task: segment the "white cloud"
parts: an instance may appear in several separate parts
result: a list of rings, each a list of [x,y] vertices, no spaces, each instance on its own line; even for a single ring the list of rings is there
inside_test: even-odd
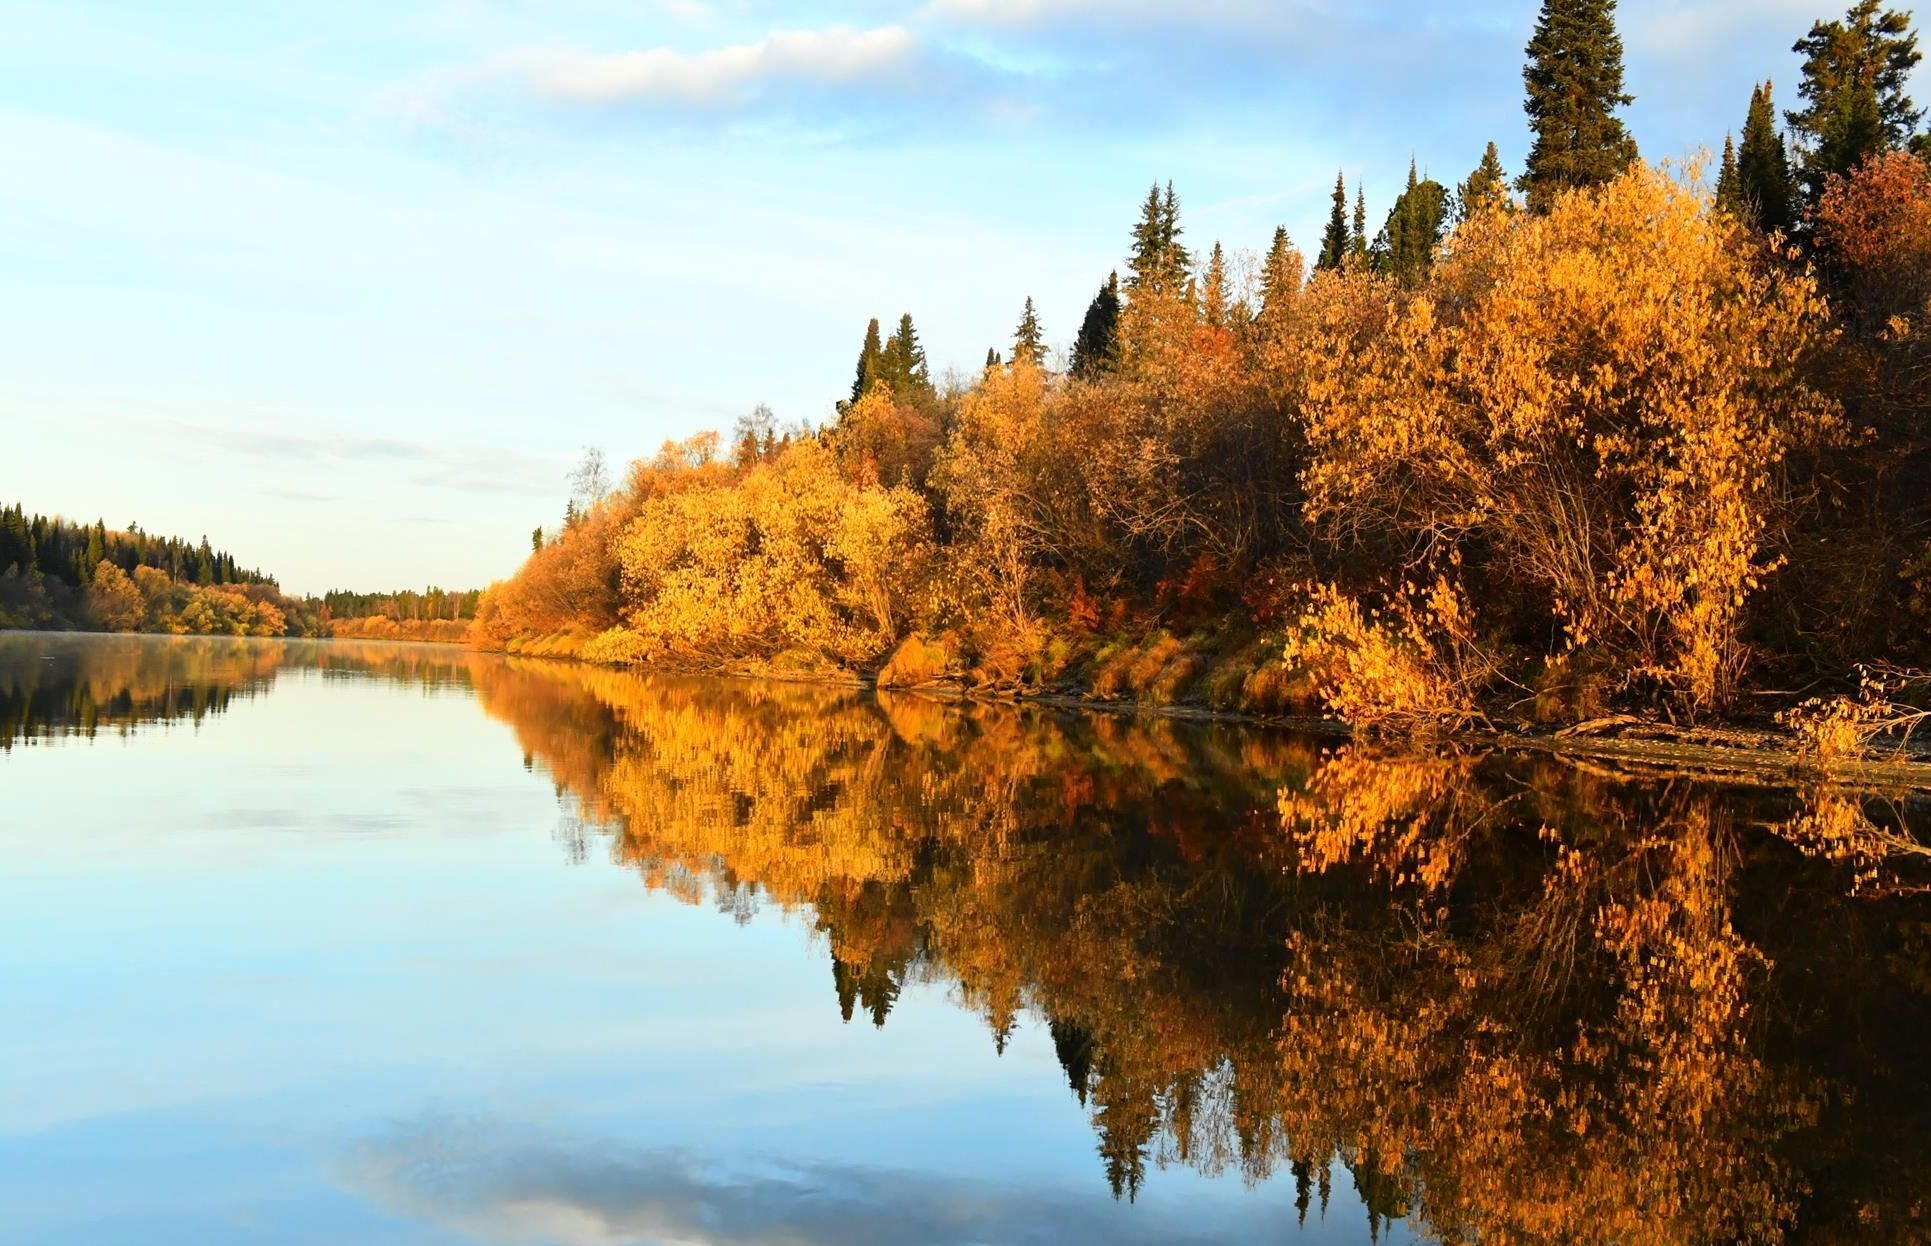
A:
[[[588,103],[659,102],[706,108],[726,108],[744,105],[764,87],[779,84],[846,86],[895,76],[910,68],[920,48],[917,39],[901,25],[866,30],[840,26],[816,31],[775,31],[756,42],[689,54],[666,48],[602,54],[571,50],[527,52],[516,57],[516,70],[539,91],[557,98]]]

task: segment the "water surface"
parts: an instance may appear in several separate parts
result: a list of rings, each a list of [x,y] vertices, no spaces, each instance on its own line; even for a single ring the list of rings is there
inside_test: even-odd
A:
[[[1922,823],[1913,802],[1461,752],[1380,753],[1248,729],[934,701],[812,686],[656,678],[405,645],[0,635],[0,1243],[788,1243],[1919,1240],[1930,1186],[1931,919],[1908,868],[1844,845]]]

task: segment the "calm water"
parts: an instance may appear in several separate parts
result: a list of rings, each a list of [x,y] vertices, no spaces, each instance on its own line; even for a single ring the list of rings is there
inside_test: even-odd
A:
[[[1278,734],[741,682],[648,678],[423,647],[0,635],[0,1243],[868,1243],[1924,1240],[1931,1209],[1931,914],[1910,871],[1855,846],[1924,822],[1916,803],[1473,755],[1378,755]]]

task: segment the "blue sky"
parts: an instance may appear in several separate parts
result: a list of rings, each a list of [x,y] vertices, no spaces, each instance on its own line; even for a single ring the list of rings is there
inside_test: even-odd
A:
[[[559,518],[571,460],[594,444],[621,462],[767,402],[787,421],[823,421],[848,379],[866,318],[913,311],[936,366],[968,368],[1007,338],[1029,293],[1062,346],[1123,245],[1148,182],[1174,179],[1191,243],[1261,248],[1277,223],[1312,247],[1337,167],[1364,184],[1377,223],[1414,158],[1443,181],[1459,180],[1493,138],[1514,168],[1527,148],[1518,74],[1535,0],[1413,4],[1324,0],[956,0],[775,5],[739,0],[338,0],[334,3],[0,2],[0,493],[37,509],[213,539],[298,590],[482,584],[513,571],[533,526]],[[1648,157],[1683,157],[1739,126],[1753,81],[1770,75],[1790,103],[1796,39],[1837,0],[1624,0],[1631,127]]]

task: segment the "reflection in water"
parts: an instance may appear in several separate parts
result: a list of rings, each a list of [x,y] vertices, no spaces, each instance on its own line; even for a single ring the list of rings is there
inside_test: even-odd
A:
[[[840,1014],[883,1026],[905,981],[944,979],[1001,1047],[1024,1014],[1048,1026],[1072,1090],[1089,1109],[1104,1177],[1128,1199],[1160,1164],[1294,1179],[1302,1214],[1318,1214],[1331,1159],[1346,1165],[1375,1223],[1396,1219],[1448,1241],[1870,1240],[1925,1232],[1930,1084],[1914,1046],[1931,1014],[1927,912],[1896,873],[1873,892],[1874,863],[1800,851],[1818,805],[1789,792],[1607,772],[1570,762],[1463,755],[1382,758],[1269,733],[926,700],[809,686],[683,681],[513,661],[478,670],[477,693],[649,886],[739,907],[765,902],[810,913],[826,938]]]
[[[567,804],[567,852],[605,851],[649,886],[744,917],[763,904],[801,913],[821,932],[829,955],[823,1002],[855,1026],[886,1026],[907,982],[945,982],[1000,1051],[1019,1025],[1042,1026],[1095,1133],[1095,1171],[1127,1205],[1162,1165],[1291,1181],[1302,1218],[1320,1216],[1338,1163],[1369,1209],[1371,1236],[1391,1222],[1451,1242],[1916,1241],[1931,1232],[1931,1081],[1917,1043],[1931,1021],[1931,913],[1911,864],[1886,855],[1917,812],[1855,798],[1471,753],[1389,756],[1254,730],[926,700],[819,686],[657,678],[424,647],[135,639],[21,648],[0,637],[0,743],[213,714],[293,670],[470,688]],[[499,1219],[501,1204],[591,1207],[617,1238],[642,1223],[677,1229],[686,1206],[738,1206],[743,1240],[801,1228],[796,1176],[699,1173],[675,1155],[572,1157],[461,1166],[478,1188],[432,1173],[426,1194],[380,1145],[363,1155],[365,1179],[463,1218]],[[845,1185],[854,1226],[883,1195]],[[728,1191],[756,1187],[762,1203],[737,1205]]]
[[[124,735],[143,725],[187,721],[195,724],[228,710],[233,702],[266,692],[283,669],[312,669],[326,676],[366,676],[431,686],[470,684],[473,661],[464,651],[443,646],[213,637],[171,637],[0,632],[0,753],[24,741],[69,737],[94,738],[103,731]]]

